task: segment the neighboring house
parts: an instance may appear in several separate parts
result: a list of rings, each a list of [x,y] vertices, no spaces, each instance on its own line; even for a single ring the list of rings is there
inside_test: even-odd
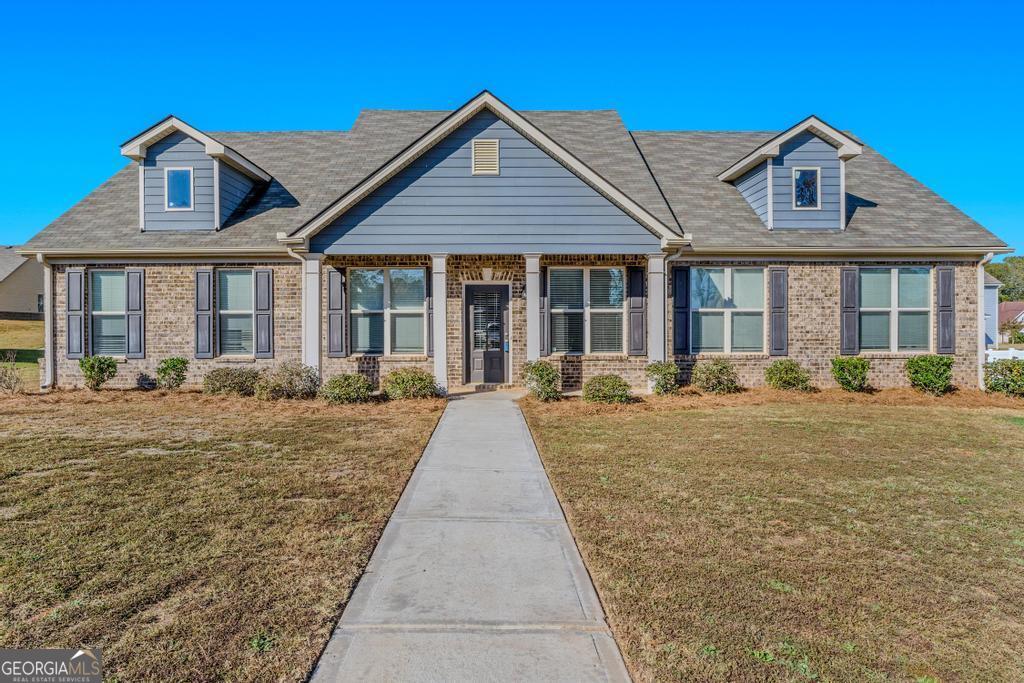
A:
[[[34,258],[28,258],[18,253],[20,246],[0,246],[0,319],[42,319],[44,306],[44,274],[42,265]]]
[[[298,359],[325,375],[360,371],[373,379],[402,366],[424,368],[446,388],[475,383],[521,384],[524,362],[544,358],[556,364],[569,391],[596,374],[617,373],[642,390],[649,362],[671,359],[687,374],[695,361],[725,356],[749,385],[762,384],[765,366],[786,356],[808,367],[817,385],[832,385],[830,359],[843,354],[869,357],[875,386],[902,385],[906,358],[928,352],[953,356],[955,383],[977,387],[981,358],[983,259],[1009,250],[1003,242],[854,137],[812,116],[783,132],[630,132],[614,111],[516,111],[486,91],[455,111],[363,111],[348,132],[206,133],[170,116],[121,145],[129,164],[35,237],[22,252],[44,259],[50,301],[45,382],[64,387],[82,383],[77,359],[92,353],[121,357],[118,382],[128,384],[170,355],[190,358],[192,382],[214,367],[246,363],[259,368]]]
[[[998,329],[1002,329],[1004,324],[1013,323],[1024,325],[1024,301],[1005,301],[998,304]],[[1005,332],[999,332],[999,339],[1000,343],[1008,343],[1010,340],[1010,335]]]
[[[986,271],[984,285],[984,339],[986,348],[999,344],[998,293],[1003,283]]]

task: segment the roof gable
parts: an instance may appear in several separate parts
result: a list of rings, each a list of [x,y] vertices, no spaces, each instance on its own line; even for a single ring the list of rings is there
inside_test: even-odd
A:
[[[0,247],[0,283],[4,280],[25,263],[29,260],[15,251],[20,247],[12,246]]]
[[[310,238],[335,220],[479,113],[488,110],[600,193],[660,239],[663,246],[682,246],[688,239],[674,230],[541,130],[525,117],[487,91],[484,91],[447,116],[303,225],[289,235],[281,234],[278,239],[283,243],[308,246]]]

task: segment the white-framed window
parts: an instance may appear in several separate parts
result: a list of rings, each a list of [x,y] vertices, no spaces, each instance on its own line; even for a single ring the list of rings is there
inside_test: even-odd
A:
[[[37,313],[44,313],[44,294],[37,294]]]
[[[548,270],[548,288],[550,315],[550,343],[552,353],[589,354],[620,354],[624,352],[626,329],[625,302],[626,284],[624,267],[553,267]]]
[[[859,343],[862,351],[919,351],[926,352],[931,348],[932,340],[931,304],[932,298],[932,276],[930,266],[916,267],[868,267],[859,269]]]
[[[165,211],[192,211],[194,203],[194,180],[193,167],[166,167],[164,171],[165,181]]]
[[[817,210],[821,208],[820,193],[820,183],[821,169],[816,167],[793,167],[792,172],[792,181],[793,187],[792,206],[793,210]]]
[[[500,175],[500,144],[498,139],[474,139],[471,144],[471,161],[472,175]]]
[[[121,270],[91,270],[88,294],[90,306],[90,354],[104,356],[125,356],[127,347],[126,303],[127,299],[125,271]]]
[[[765,346],[765,276],[763,268],[738,267],[691,267],[690,273],[691,340],[690,347],[691,353],[763,353]]]
[[[254,355],[254,271],[250,269],[218,269],[216,294],[218,317],[218,346],[220,355]]]
[[[409,354],[424,354],[426,346],[426,272],[424,268],[404,268],[391,267],[372,269],[350,269],[348,278],[350,347],[353,353],[376,355]]]

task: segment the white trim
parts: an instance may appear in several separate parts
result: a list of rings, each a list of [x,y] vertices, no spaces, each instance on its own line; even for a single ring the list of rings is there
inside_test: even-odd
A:
[[[40,257],[44,273],[44,295],[45,299],[44,306],[44,364],[41,388],[51,388],[54,384],[54,371],[55,363],[54,350],[55,346],[53,337],[54,331],[53,275],[52,265]]]
[[[447,351],[447,293],[446,262],[447,254],[443,253],[431,254],[432,267],[431,272],[431,300],[433,311],[433,327],[434,361],[433,365],[435,380],[440,388],[446,393],[448,388]]]
[[[194,167],[190,166],[176,166],[174,167],[164,167],[164,211],[169,212],[173,212],[194,211],[194,179]],[[188,171],[189,175],[189,207],[171,207],[169,204],[169,181],[168,174],[173,171]]]
[[[821,167],[799,166],[791,168],[791,209],[797,211],[805,211],[809,210],[818,211],[822,210],[821,183]],[[815,187],[816,205],[802,207],[796,205],[796,182],[797,174],[801,171],[814,171],[816,175]]]
[[[768,287],[768,267],[737,264],[735,265],[695,265],[690,268],[688,288],[690,299],[687,303],[689,322],[689,338],[685,341],[688,354],[726,355],[766,354],[768,347]],[[733,275],[735,270],[760,270],[762,274],[762,300],[760,308],[728,306],[728,303],[734,299],[733,284]],[[724,290],[722,296],[724,305],[720,307],[697,307],[693,305],[694,278],[697,270],[722,270]],[[762,344],[760,350],[732,350],[732,321],[734,313],[745,314],[760,314],[762,323]],[[693,350],[693,341],[694,318],[702,312],[723,315],[723,341],[722,350]]]
[[[140,160],[138,163],[139,200],[139,226],[140,232],[145,232],[145,171],[144,162]]]
[[[221,206],[220,187],[220,163],[219,159],[213,158],[213,205],[214,217],[213,226],[215,230],[219,230],[221,226],[221,221],[220,210]]]
[[[473,139],[471,145],[471,171],[472,175],[476,176],[480,175],[485,176],[500,176],[500,139],[494,138],[481,138],[479,139]],[[495,157],[494,166],[494,170],[477,170],[477,148],[479,143],[493,143]]]
[[[566,266],[549,266],[547,270],[547,287],[549,298],[548,314],[550,330],[550,317],[555,313],[583,313],[584,345],[582,352],[549,350],[552,354],[596,356],[615,356],[628,355],[628,311],[629,295],[628,270],[626,265],[610,265],[588,266],[564,265]],[[579,309],[560,308],[556,311],[551,304],[551,274],[559,270],[583,270],[583,307]],[[592,270],[621,270],[623,283],[623,302],[620,308],[596,308],[591,306],[590,285],[590,274]],[[595,352],[591,350],[591,314],[596,313],[620,313],[622,317],[621,330],[621,346],[619,351],[609,351]]]
[[[863,313],[887,313],[889,317],[889,349],[874,349],[860,348],[863,354],[877,353],[925,354],[933,352],[935,345],[935,318],[933,314],[936,270],[931,265],[919,265],[891,266],[866,265],[858,267],[858,280],[864,270],[890,270],[890,307],[860,307],[858,301],[858,316]],[[899,270],[927,269],[929,282],[928,307],[900,307],[898,298]],[[898,341],[898,319],[901,312],[912,313],[928,313],[928,343],[926,349],[900,349]],[[857,289],[860,290],[860,282]]]
[[[649,254],[647,262],[647,361],[652,362],[665,361],[667,350],[666,323],[666,279],[665,254]],[[626,351],[628,354],[628,323],[627,321]],[[626,315],[628,318],[628,281],[627,284],[627,311]]]
[[[977,292],[978,298],[977,307],[978,311],[977,316],[978,329],[977,340],[977,376],[979,389],[985,390],[984,373],[984,366],[986,359],[986,349],[985,338],[986,334],[984,297],[986,288],[985,281],[985,272],[984,265],[990,260],[991,254],[977,264]],[[997,328],[995,343],[999,343],[999,332]]]
[[[767,226],[769,230],[774,230],[774,182],[773,178],[774,172],[772,161],[770,158],[765,160],[767,171]]]
[[[226,267],[214,269],[214,278],[213,287],[215,303],[215,325],[217,342],[216,347],[216,357],[247,358],[255,356],[256,340],[255,309],[256,287],[255,268],[244,268]],[[236,309],[220,309],[221,295],[219,284],[219,275],[221,271],[230,272],[249,272],[251,279],[251,302],[248,310]],[[225,353],[222,348],[223,338],[221,320],[221,315],[242,315],[249,314],[252,324],[252,342],[253,350],[249,353]]]
[[[839,169],[840,173],[840,229],[845,232],[847,224],[846,207],[847,206],[846,199],[845,183],[846,181],[846,159],[840,159]]]
[[[386,164],[366,178],[289,236],[279,237],[284,243],[307,244],[310,238],[347,211],[359,201],[408,165],[472,117],[485,108],[491,111],[618,206],[653,233],[661,238],[663,247],[677,247],[689,243],[689,237],[678,234],[519,114],[489,92],[484,91],[447,117]]]
[[[541,282],[540,277],[540,253],[535,253],[524,254],[526,278],[526,321],[527,361],[535,361],[540,359],[541,336],[540,297]]]
[[[301,352],[304,365],[320,369],[321,347],[321,270],[322,255],[303,255],[302,260],[302,298],[301,321],[302,328],[301,343]]]
[[[863,147],[859,142],[812,115],[763,144],[718,175],[718,180],[728,182],[734,180],[765,159],[778,156],[781,152],[781,146],[794,137],[804,132],[809,132],[823,139],[837,149],[837,154],[841,160],[850,159],[862,153]]]
[[[241,172],[253,178],[266,182],[271,181],[271,176],[236,151],[174,116],[168,117],[123,144],[120,149],[121,154],[137,161],[145,159],[147,148],[159,140],[176,131],[183,133],[204,145],[205,153],[210,156],[224,161]]]

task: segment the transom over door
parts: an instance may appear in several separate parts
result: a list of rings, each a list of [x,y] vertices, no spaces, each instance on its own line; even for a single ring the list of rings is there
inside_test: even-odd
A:
[[[506,383],[507,358],[509,345],[508,334],[508,290],[506,286],[484,285],[467,285],[465,303],[465,335],[466,381],[470,383]]]

